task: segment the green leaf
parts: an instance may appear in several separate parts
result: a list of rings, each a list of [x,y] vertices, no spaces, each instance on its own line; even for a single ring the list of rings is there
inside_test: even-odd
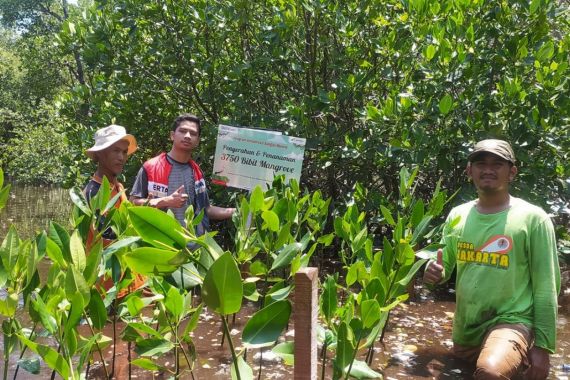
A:
[[[105,176],[103,176],[101,184],[97,193],[94,197],[92,197],[90,201],[92,209],[99,210],[100,213],[104,208],[104,206],[108,203],[111,192],[111,187],[108,178]]]
[[[380,121],[382,120],[382,116],[380,112],[377,107],[371,105],[367,105],[366,110],[367,114],[367,118],[374,121]]]
[[[383,378],[381,374],[371,369],[364,361],[354,360],[350,372],[350,376],[360,380],[361,379],[381,379]],[[345,368],[345,372],[348,371],[348,367]]]
[[[85,306],[87,306],[82,297],[79,293],[75,293],[72,297],[69,298],[70,308],[67,319],[64,326],[64,335],[69,335],[78,325],[83,315]],[[77,338],[75,335],[71,341],[77,347]],[[75,349],[69,351],[74,354],[75,353]]]
[[[123,194],[124,194],[125,190],[123,190],[112,196],[114,197],[110,199],[105,206],[105,207],[101,213],[103,215],[107,215],[108,211],[112,209]]]
[[[261,347],[274,344],[288,324],[291,313],[291,303],[287,300],[281,300],[273,303],[255,313],[248,321],[244,327],[242,335],[242,341],[248,348]]]
[[[243,289],[240,272],[235,261],[230,252],[226,252],[217,260],[213,264],[208,271],[204,279],[201,296],[204,302],[212,311],[222,315],[234,314],[240,310],[243,296]]]
[[[474,31],[473,24],[472,24],[467,28],[466,33],[466,37],[469,41],[473,42],[474,40]]]
[[[254,214],[258,211],[262,210],[264,203],[264,195],[263,191],[260,186],[256,186],[253,190],[250,197],[250,210],[252,214]]]
[[[66,229],[57,223],[52,221],[50,221],[48,229],[48,237],[56,243],[61,250],[63,256],[66,261],[71,263],[72,261],[70,253],[70,237]]]
[[[321,303],[321,310],[327,322],[331,323],[330,322],[334,316],[337,309],[338,298],[337,297],[337,287],[336,280],[334,276],[328,275],[326,279],[323,287],[323,291],[322,295],[320,299]]]
[[[541,3],[541,0],[532,0],[530,4],[529,10],[531,15],[536,13],[540,7]]]
[[[132,207],[128,209],[129,216],[134,228],[141,237],[147,242],[158,248],[164,248],[167,246],[183,249],[191,241],[185,234],[181,226],[178,221],[159,209],[144,206]]]
[[[423,238],[428,227],[433,217],[432,215],[426,215],[417,226],[413,233],[413,235],[410,244],[411,246],[415,246]]]
[[[22,343],[23,343],[30,349],[41,357],[48,366],[50,368],[58,373],[64,379],[69,378],[70,372],[69,366],[63,356],[53,349],[48,346],[38,344],[28,339],[22,335],[18,335],[18,337]]]
[[[396,224],[393,217],[392,216],[390,210],[384,206],[380,205],[380,209],[382,214],[384,218],[388,224],[393,226]]]
[[[343,372],[346,371],[347,367],[351,363],[355,349],[354,335],[350,327],[344,321],[340,323],[337,334],[337,350],[334,362],[335,367],[342,370]]]
[[[542,62],[551,59],[554,54],[555,49],[552,41],[549,41],[544,44],[541,47],[536,54],[535,58],[539,61]]]
[[[10,318],[16,317],[15,316],[18,304],[19,297],[17,293],[10,292],[5,299],[0,299],[0,315]]]
[[[33,278],[37,272],[37,264],[39,260],[38,255],[39,257],[38,250],[37,246],[34,240],[33,243],[29,247],[29,251],[27,252],[26,275],[26,282],[29,283]]]
[[[182,337],[187,337],[190,332],[194,331],[198,324],[200,316],[201,316],[203,307],[203,304],[200,304],[194,311],[191,316],[186,325]]]
[[[10,192],[11,184],[9,184],[4,187],[0,189],[0,210],[2,210],[5,206],[8,200]]]
[[[75,368],[83,368],[86,362],[90,355],[98,348],[102,350],[108,347],[113,343],[113,339],[100,333],[96,333],[87,339],[79,335],[77,352],[79,353],[79,360]]]
[[[446,115],[451,111],[453,104],[453,100],[451,96],[452,95],[447,94],[440,100],[439,105],[439,109],[442,115]]]
[[[150,336],[161,340],[162,336],[159,331],[158,331],[152,327],[140,322],[131,322],[126,326],[133,329],[149,335]],[[137,315],[138,313],[134,314],[131,315]]]
[[[83,213],[90,217],[91,217],[92,213],[90,209],[86,199],[82,191],[78,187],[74,187],[69,190],[69,194],[72,201]]]
[[[86,257],[85,252],[81,238],[78,230],[75,230],[72,235],[70,239],[70,252],[72,260],[73,265],[79,272],[83,272],[86,266]]]
[[[307,246],[311,238],[310,232],[307,232],[300,242],[291,243],[282,248],[273,262],[270,272],[285,267],[291,263],[296,254],[303,252]]]
[[[42,323],[44,327],[50,334],[54,335],[57,330],[57,322],[53,316],[51,315],[41,297],[37,293],[33,293],[32,298],[32,305],[38,314]]]
[[[92,288],[91,291],[91,295],[88,307],[89,312],[89,316],[92,322],[93,326],[97,329],[103,329],[106,323],[108,315],[103,301],[100,294],[97,290]]]
[[[341,238],[346,241],[349,240],[348,234],[347,233],[347,229],[345,229],[345,224],[346,222],[340,217],[336,217],[334,221],[334,226],[335,234]]]
[[[389,311],[382,311],[378,322],[367,337],[365,342],[362,347],[369,347],[376,342],[376,340],[384,328],[389,315]]]
[[[292,285],[286,286],[284,281],[274,285],[269,292],[267,292],[264,303],[264,307],[276,301],[284,300],[284,299],[288,298],[290,294],[293,287]]]
[[[168,352],[175,348],[174,347],[173,343],[168,340],[161,338],[151,338],[147,339],[144,339],[136,342],[135,352],[140,356],[145,357],[159,356]]]
[[[118,240],[114,242],[103,250],[103,255],[104,257],[108,257],[110,255],[114,254],[120,250],[133,244],[141,240],[142,239],[138,236],[131,236]]]
[[[220,257],[224,252],[215,239],[208,233],[199,237],[202,239],[205,246],[205,250],[208,254],[211,260],[201,260],[201,262],[206,267],[204,268],[209,269],[210,265]]]
[[[66,346],[67,352],[71,355],[75,355],[78,345],[77,333],[75,329],[73,328],[68,328],[66,325],[65,333],[63,336],[64,345]]]
[[[126,305],[130,315],[133,317],[138,315],[145,306],[144,302],[137,295],[133,295],[126,300]]]
[[[271,231],[275,232],[279,231],[279,219],[276,213],[270,210],[267,210],[262,212],[262,217],[265,223]]]
[[[165,368],[154,363],[151,359],[145,358],[138,358],[131,361],[132,364],[144,369],[154,371],[158,371],[165,370]]]
[[[356,282],[367,277],[367,272],[365,267],[365,263],[362,261],[357,261],[350,266],[346,276],[346,280],[347,286],[351,286],[352,285]]]
[[[164,274],[170,273],[176,270],[179,265],[175,264],[181,260],[178,259],[186,257],[185,255],[177,251],[148,247],[135,248],[130,252],[126,253],[123,257],[128,266],[133,272],[145,275],[154,275],[156,272]]]
[[[173,271],[170,275],[172,279],[176,284],[177,287],[181,289],[191,289],[197,285],[202,284],[202,279],[196,266],[192,263],[187,263],[180,266],[177,270]]]
[[[393,264],[395,260],[395,253],[393,248],[386,236],[384,236],[383,239],[383,261],[382,259],[384,271],[381,271],[385,273],[389,273],[392,269]],[[379,276],[379,273],[375,274]]]
[[[394,299],[391,303],[386,306],[381,307],[381,311],[384,312],[391,310],[397,306],[399,304],[403,302],[409,298],[409,294],[405,293],[403,294],[401,294]],[[395,292],[391,292],[391,294],[393,293]]]
[[[242,380],[253,380],[253,371],[251,367],[245,361],[242,356],[238,356],[237,359],[237,364],[239,371],[240,376],[239,379]],[[232,380],[236,380],[238,379],[237,374],[235,368],[235,363],[232,363],[231,368],[231,378]]]
[[[419,199],[418,199],[414,205],[411,218],[410,220],[412,227],[416,227],[420,222],[423,218],[425,211],[423,200]]]
[[[166,295],[165,299],[164,304],[166,308],[174,317],[175,321],[179,321],[183,315],[184,309],[184,297],[180,293],[179,289],[175,287],[171,287]]]
[[[13,316],[9,316],[11,318],[2,320],[1,329],[3,335],[4,343],[3,341],[4,350],[3,354],[5,358],[9,358],[12,353],[14,352],[18,342],[17,334],[21,332],[22,328],[20,324]]]
[[[437,51],[437,47],[433,45],[429,44],[431,45],[428,45],[425,51],[425,56],[428,61],[432,60],[434,57]]]
[[[250,264],[249,270],[250,274],[254,276],[263,276],[267,274],[268,272],[266,265],[261,261],[257,260]]]
[[[86,259],[86,264],[83,273],[86,283],[90,286],[94,285],[98,278],[99,270],[102,263],[102,254],[103,240],[99,238],[96,243],[90,247],[90,251]]]
[[[281,247],[288,243],[292,240],[291,231],[291,222],[288,222],[283,225],[279,231],[279,233],[275,242],[275,247]],[[276,222],[279,223],[279,220]]]
[[[415,262],[408,272],[405,277],[398,282],[400,285],[405,286],[408,284],[416,273],[427,260],[425,259],[420,259]]]
[[[373,277],[367,285],[365,289],[366,289],[366,293],[369,299],[374,299],[380,304],[385,304],[386,293],[385,295],[386,289],[382,285],[382,283],[378,277]]]
[[[289,244],[282,248],[273,262],[271,269],[270,267],[270,272],[285,267],[291,263],[293,259],[298,253],[302,251],[302,243],[296,242]]]
[[[364,328],[368,329],[375,325],[375,323],[379,320],[381,312],[380,311],[380,306],[375,298],[368,300],[362,301],[361,306],[361,318]]]
[[[16,228],[12,225],[11,225],[6,236],[3,241],[0,247],[0,258],[2,262],[4,268],[8,273],[12,272],[16,265],[18,259],[18,255],[20,243]],[[11,278],[10,274],[8,278]]]
[[[5,286],[8,280],[8,274],[2,262],[2,260],[0,260],[0,288],[6,287]],[[1,252],[0,254],[1,256]]]
[[[415,253],[416,258],[431,260],[435,260],[437,256],[437,250],[445,247],[445,244],[436,243],[432,243],[425,247]]]
[[[78,293],[80,294],[83,300],[83,304],[86,305],[89,303],[90,297],[90,289],[85,280],[82,274],[73,266],[72,266],[67,269],[65,280],[65,289],[66,295],[68,299],[72,299],[75,294]]]
[[[46,253],[49,258],[61,268],[63,269],[67,269],[67,263],[63,256],[62,249],[51,239],[49,237],[46,241]]]
[[[366,226],[364,226],[352,240],[351,244],[351,248],[353,252],[359,252],[366,244],[366,242],[370,239],[367,239],[368,231]]]
[[[294,365],[294,342],[290,341],[286,341],[288,342],[283,342],[278,344],[272,348],[272,352],[283,360],[284,364],[292,366]]]
[[[253,282],[246,282],[243,284],[244,298],[245,298],[251,301],[255,302],[259,300],[260,296],[259,292],[257,290],[256,284]]]

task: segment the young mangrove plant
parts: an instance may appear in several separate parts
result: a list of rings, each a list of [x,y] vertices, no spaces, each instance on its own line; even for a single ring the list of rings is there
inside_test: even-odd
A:
[[[0,301],[0,316],[2,316],[3,352],[3,379],[7,379],[9,366],[10,356],[18,349],[23,353],[18,336],[25,336],[17,314],[20,300],[28,307],[31,293],[40,282],[37,266],[44,254],[45,242],[45,234],[41,234],[34,240],[21,240],[15,228],[12,224],[0,247],[0,292],[4,295]],[[32,368],[39,367],[37,360],[20,362],[25,368],[35,372]],[[0,170],[0,197],[3,198],[3,192],[7,187],[2,188],[3,176]],[[0,210],[6,202],[0,199]]]
[[[101,304],[101,300],[96,298],[92,301],[92,288],[95,284],[97,267],[93,262],[87,259],[81,239],[77,231],[70,235],[62,226],[52,222],[49,226],[48,235],[46,242],[46,254],[52,261],[46,284],[39,290],[34,290],[31,295],[30,316],[48,332],[57,345],[57,349],[35,342],[22,334],[18,336],[21,342],[41,357],[46,363],[51,368],[64,378],[78,379],[91,355],[93,347],[97,347],[100,353],[105,344],[109,344],[109,340],[93,330],[93,320],[97,326],[102,326],[105,322],[100,318],[90,318],[85,310],[89,309],[96,310]],[[90,329],[90,334],[84,337],[78,330],[82,318]]]
[[[245,297],[253,301],[260,298],[259,290],[263,291],[261,307],[264,307],[277,300],[287,299],[292,288],[289,280],[300,268],[308,266],[309,262],[319,245],[329,246],[333,239],[333,234],[324,235],[323,231],[326,223],[330,199],[323,200],[320,190],[310,194],[301,194],[297,183],[294,179],[285,185],[283,177],[277,177],[273,183],[273,187],[265,192],[259,186],[253,189],[248,200],[244,196],[239,203],[239,216],[236,221],[235,249],[237,263],[243,268],[248,276],[244,285]],[[263,285],[258,288],[255,283],[263,279]]]
[[[188,373],[193,377],[193,365],[195,358],[195,349],[193,341],[189,334],[193,331],[196,326],[202,309],[202,304],[196,308],[192,307],[191,294],[182,289],[175,288],[161,277],[157,276],[152,278],[148,291],[155,295],[147,297],[141,297],[139,292],[130,294],[121,305],[119,316],[128,323],[122,334],[122,340],[129,342],[134,342],[138,357],[130,363],[147,370],[169,372],[175,379],[186,378]],[[173,353],[175,367],[174,371],[163,365],[159,359],[168,353]],[[186,363],[183,367],[180,362],[181,356]],[[148,312],[152,308],[152,313]]]
[[[326,349],[335,349],[333,372],[333,379],[364,378],[380,377],[381,375],[370,369],[374,344],[378,339],[382,340],[385,327],[391,310],[408,298],[407,286],[427,259],[417,259],[415,250],[423,241],[431,239],[440,231],[440,226],[430,230],[430,222],[442,212],[447,196],[437,188],[428,204],[427,211],[423,200],[414,196],[414,182],[418,173],[418,168],[411,173],[404,167],[400,172],[399,200],[393,208],[397,209],[395,218],[388,207],[381,205],[381,212],[390,235],[382,237],[383,243],[381,249],[373,250],[373,236],[369,233],[364,213],[359,212],[356,204],[350,205],[344,215],[336,218],[334,224],[336,233],[342,240],[341,260],[345,266],[345,284],[341,284],[337,275],[327,277],[324,283],[320,306],[320,310],[326,329],[322,358],[324,370],[326,363]],[[359,350],[368,349],[365,361],[356,360]],[[433,250],[441,246],[431,242],[427,248]]]

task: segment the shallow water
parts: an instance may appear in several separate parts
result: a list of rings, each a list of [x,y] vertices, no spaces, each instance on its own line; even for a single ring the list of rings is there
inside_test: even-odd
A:
[[[0,213],[0,237],[4,237],[12,224],[16,226],[18,234],[21,238],[30,238],[37,232],[47,228],[50,220],[65,225],[69,217],[72,205],[68,190],[56,187],[44,186],[25,186],[16,184],[12,184],[10,192],[10,197],[5,208]]]

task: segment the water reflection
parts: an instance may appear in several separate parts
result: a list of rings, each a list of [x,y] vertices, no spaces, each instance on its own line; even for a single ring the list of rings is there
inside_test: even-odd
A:
[[[42,186],[25,186],[16,184],[12,184],[10,192],[10,197],[5,208],[0,215],[0,237],[4,237],[9,229],[10,225],[14,224],[21,238],[30,238],[38,231],[46,229],[50,220],[55,221],[61,224],[65,225],[68,220],[72,204],[70,199],[68,190],[56,187]]]

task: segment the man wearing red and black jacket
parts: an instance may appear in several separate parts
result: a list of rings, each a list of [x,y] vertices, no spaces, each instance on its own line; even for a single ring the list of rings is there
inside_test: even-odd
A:
[[[210,204],[203,174],[199,166],[192,158],[192,153],[198,146],[200,141],[201,123],[199,118],[190,114],[182,114],[175,119],[170,134],[172,142],[172,149],[167,153],[163,153],[145,162],[137,174],[130,198],[131,202],[136,205],[146,205],[164,210],[171,210],[182,226],[186,226],[184,214],[189,206],[193,205],[196,216],[204,209],[204,217],[201,222],[196,228],[196,235],[203,235],[209,228],[209,220],[223,220],[231,218],[235,209],[218,207]]]

